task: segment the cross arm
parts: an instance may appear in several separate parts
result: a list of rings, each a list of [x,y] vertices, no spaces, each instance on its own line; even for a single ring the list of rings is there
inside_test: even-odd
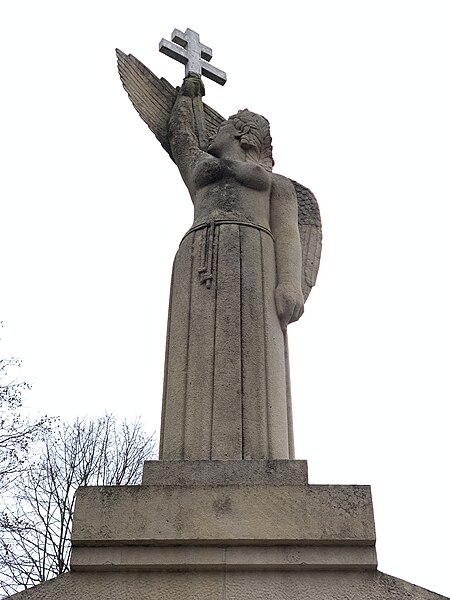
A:
[[[202,61],[201,66],[202,74],[206,77],[223,86],[226,82],[226,73],[223,71],[207,63]]]
[[[188,54],[186,50],[176,43],[174,43],[163,38],[159,44],[159,51],[173,59],[186,65],[188,61]]]

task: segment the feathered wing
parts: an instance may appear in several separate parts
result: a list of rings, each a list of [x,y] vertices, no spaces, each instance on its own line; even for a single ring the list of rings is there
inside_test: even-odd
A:
[[[168,122],[176,96],[177,91],[165,78],[159,78],[141,62],[132,55],[127,55],[120,50],[116,48],[119,74],[124,88],[137,112],[154,134],[165,150],[170,154],[170,149],[167,132]],[[204,104],[204,110],[207,133],[211,138],[217,128],[225,119],[208,105]]]
[[[291,180],[296,192],[298,204],[298,221],[302,250],[302,290],[306,301],[313,286],[315,285],[320,263],[322,244],[322,228],[319,207],[316,199],[313,193],[309,189],[295,181]]]

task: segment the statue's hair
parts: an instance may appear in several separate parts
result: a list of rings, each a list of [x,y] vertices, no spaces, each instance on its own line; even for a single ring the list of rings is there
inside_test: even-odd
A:
[[[270,133],[270,126],[268,121],[265,117],[245,109],[229,117],[228,121],[230,121],[237,130],[241,145],[246,152],[247,159],[257,163],[264,167],[267,171],[271,171],[274,164],[272,153],[272,139]]]

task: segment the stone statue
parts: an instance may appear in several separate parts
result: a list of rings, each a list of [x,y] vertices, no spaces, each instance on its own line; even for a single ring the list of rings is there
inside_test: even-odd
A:
[[[184,35],[176,29],[172,37],[178,45],[187,73],[181,88],[176,90],[165,80],[157,77],[134,57],[117,50],[119,74],[133,104],[177,166],[194,204],[194,222],[182,239],[174,262],[169,311],[161,431],[160,459],[174,460],[245,459],[285,459],[294,457],[286,327],[300,317],[318,271],[321,248],[321,223],[316,199],[307,188],[272,171],[273,161],[269,123],[265,118],[245,109],[226,120],[201,101],[204,89],[200,73],[224,84],[225,74],[209,65],[210,73],[201,65],[212,56],[211,50],[199,43],[198,35],[188,29]],[[160,44],[166,53],[176,58],[177,48],[164,40]],[[196,68],[191,63],[194,41],[197,45]]]

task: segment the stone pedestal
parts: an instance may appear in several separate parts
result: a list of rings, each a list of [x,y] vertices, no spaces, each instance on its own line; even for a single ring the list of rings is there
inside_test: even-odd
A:
[[[142,486],[80,488],[77,494],[72,536],[73,546],[71,572],[15,596],[30,600],[220,600],[358,600],[416,600],[438,600],[444,597],[377,571],[374,520],[369,486],[349,485],[308,485],[306,461],[152,461],[145,464]]]
[[[72,538],[73,550],[71,567],[73,571],[132,570],[186,571],[211,570],[226,572],[233,570],[267,570],[296,571],[333,569],[376,570],[375,531],[369,486],[308,485],[306,461],[276,461],[152,461],[145,464],[143,486],[82,488],[78,491]]]

